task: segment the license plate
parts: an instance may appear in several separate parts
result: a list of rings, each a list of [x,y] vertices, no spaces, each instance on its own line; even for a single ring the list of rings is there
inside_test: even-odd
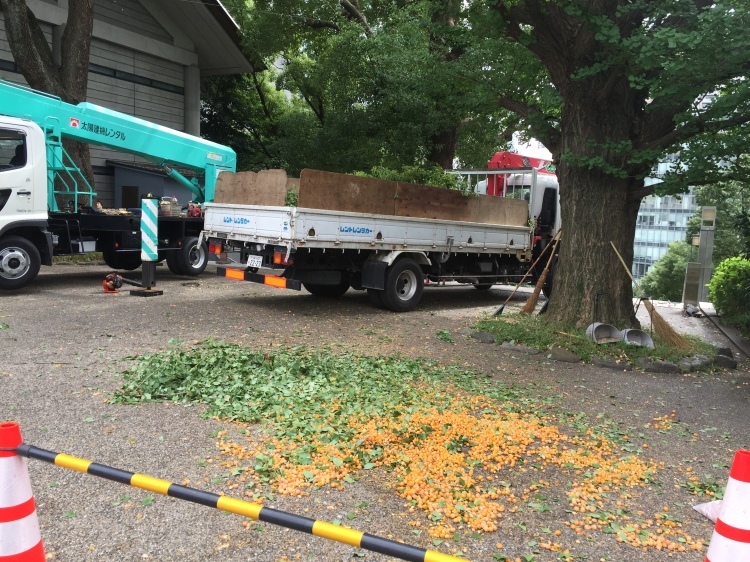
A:
[[[258,268],[262,267],[263,263],[263,256],[251,255],[248,258],[247,263],[247,267],[254,268]]]

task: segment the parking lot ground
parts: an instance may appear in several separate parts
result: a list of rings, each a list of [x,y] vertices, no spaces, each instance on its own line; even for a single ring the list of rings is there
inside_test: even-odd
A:
[[[709,540],[713,525],[690,508],[708,497],[690,495],[688,468],[703,481],[707,475],[723,483],[735,450],[750,447],[750,376],[746,360],[734,371],[672,375],[605,369],[582,363],[557,363],[544,356],[526,356],[459,335],[484,315],[490,314],[509,296],[509,286],[479,292],[470,287],[428,287],[418,311],[399,315],[370,307],[365,293],[350,291],[339,300],[318,299],[304,292],[282,291],[254,284],[231,282],[207,273],[196,279],[174,276],[163,267],[157,268],[158,287],[165,295],[151,298],[131,297],[126,287],[120,294],[104,294],[100,282],[109,270],[100,265],[62,265],[45,269],[33,287],[0,296],[0,342],[4,354],[0,368],[0,419],[20,422],[26,443],[219,493],[227,493],[225,471],[216,460],[218,431],[241,440],[245,426],[200,416],[204,406],[193,404],[112,405],[108,400],[122,384],[122,373],[137,357],[183,343],[186,347],[211,337],[259,349],[300,345],[360,353],[423,357],[476,370],[500,383],[520,385],[536,396],[553,398],[559,411],[584,414],[589,419],[607,419],[644,434],[649,448],[643,454],[664,465],[655,482],[636,493],[634,508],[651,515],[666,508],[694,536]],[[269,525],[244,525],[241,518],[32,461],[29,467],[48,559],[66,562],[89,560],[259,560],[350,560],[354,555],[370,560],[386,560],[379,555]],[[276,495],[264,504],[326,522],[338,519],[359,530],[450,553],[460,551],[470,560],[501,560],[500,555],[542,562],[562,559],[560,553],[538,548],[546,529],[561,529],[561,541],[574,555],[590,560],[663,561],[665,552],[635,548],[602,533],[575,535],[566,525],[564,481],[560,485],[552,512],[542,513],[526,505],[516,513],[505,515],[497,532],[438,543],[408,523],[415,518],[397,495],[391,473],[377,468],[341,491],[322,488],[301,499]],[[699,318],[681,318],[682,330],[721,344],[721,337]],[[674,412],[674,431],[644,431],[645,424]],[[443,329],[455,335],[455,344],[435,337]],[[520,293],[503,314],[510,314],[526,298]],[[674,554],[675,559],[698,560],[701,554]]]

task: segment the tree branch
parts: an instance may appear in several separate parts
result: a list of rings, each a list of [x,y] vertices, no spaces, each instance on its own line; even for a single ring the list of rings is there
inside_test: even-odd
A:
[[[267,100],[262,88],[262,84],[258,80],[257,74],[252,72],[252,77],[255,88],[260,100],[263,111],[269,121],[273,126],[274,122],[270,110],[267,105]]]
[[[706,122],[699,116],[681,126],[674,129],[658,138],[644,142],[635,147],[638,150],[662,150],[704,132],[716,132],[748,123],[750,123],[750,114],[739,114],[727,119]]]
[[[340,0],[340,4],[350,17],[360,22],[364,28],[365,34],[369,37],[372,32],[368,22],[364,14],[359,8],[357,0],[353,2],[349,0]]]
[[[627,197],[628,201],[632,202],[641,201],[645,197],[654,194],[654,188],[653,184],[649,186],[644,186],[636,189],[628,190]]]
[[[326,28],[331,29],[335,31],[340,31],[339,27],[336,23],[327,21],[308,18],[303,20],[304,25],[310,28],[315,29],[322,29]]]
[[[500,96],[497,101],[499,106],[512,112],[528,120],[534,132],[534,136],[538,138],[545,146],[549,150],[554,153],[558,147],[560,142],[560,133],[555,127],[548,123],[546,118],[535,108],[523,102],[508,97]]]

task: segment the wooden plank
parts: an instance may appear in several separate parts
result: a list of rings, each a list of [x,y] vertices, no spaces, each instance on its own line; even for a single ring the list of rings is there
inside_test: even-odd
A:
[[[216,186],[214,199],[215,203],[227,203],[251,205],[284,206],[287,192],[287,176],[284,170],[274,169],[276,170],[263,170],[257,173],[253,172],[240,172],[233,174],[223,173],[219,175]]]
[[[468,204],[469,205],[470,221],[478,223],[507,225],[510,226],[528,226],[528,204],[523,200],[484,195],[470,196]]]
[[[458,191],[437,187],[375,179],[315,170],[305,169],[300,176],[299,207],[348,212],[356,212],[419,218],[517,226],[525,226],[528,222],[528,208],[525,201],[483,195],[475,196],[465,196]]]
[[[436,187],[406,183],[398,183],[397,197],[395,201],[395,214],[398,216],[470,222],[471,218],[469,206],[469,197],[463,195],[459,191]]]
[[[309,169],[303,169],[300,175],[299,206],[303,208],[312,208],[337,211],[368,213],[387,215],[394,215],[394,199],[397,187],[397,182],[368,178]]]

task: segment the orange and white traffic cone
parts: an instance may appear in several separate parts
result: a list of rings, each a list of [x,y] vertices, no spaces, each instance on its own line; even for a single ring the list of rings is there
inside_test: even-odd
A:
[[[45,557],[35,505],[28,473],[26,459],[16,454],[14,449],[22,443],[20,428],[16,422],[0,423],[0,562],[43,562]]]
[[[737,450],[729,475],[727,486],[706,557],[704,562],[743,562],[750,561],[750,451],[744,450]]]

